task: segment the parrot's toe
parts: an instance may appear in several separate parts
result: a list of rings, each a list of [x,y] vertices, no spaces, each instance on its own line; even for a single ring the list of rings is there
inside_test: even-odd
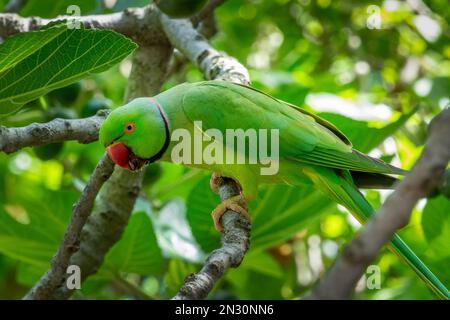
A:
[[[215,172],[211,175],[210,182],[210,187],[213,192],[217,193],[218,191],[218,187],[222,182],[223,177],[222,176],[220,173],[216,172]]]
[[[239,187],[240,190],[242,190],[242,188],[240,184],[237,180],[230,177],[223,176],[222,174],[218,172],[214,172],[211,177],[210,180],[210,187],[213,192],[218,193],[219,186],[223,184],[224,182],[224,180],[229,179],[233,180]]]
[[[221,221],[220,221],[222,216],[227,210],[231,210],[238,213],[242,215],[249,221],[252,221],[248,211],[247,203],[242,195],[238,195],[228,199],[224,201],[215,208],[212,212],[212,216],[216,230],[222,233],[223,227]]]

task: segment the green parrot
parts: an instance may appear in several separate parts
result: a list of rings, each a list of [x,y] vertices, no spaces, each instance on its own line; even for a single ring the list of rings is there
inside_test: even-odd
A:
[[[185,83],[174,87],[151,98],[138,98],[112,111],[100,128],[99,141],[105,146],[110,157],[118,166],[134,171],[141,169],[144,165],[158,160],[173,161],[181,139],[174,139],[175,133],[182,131],[194,137],[200,135],[204,141],[211,141],[220,146],[214,150],[227,156],[236,150],[236,146],[223,139],[229,129],[245,131],[251,129],[278,132],[278,156],[276,162],[278,169],[275,174],[261,174],[262,162],[250,161],[249,154],[236,154],[249,161],[243,163],[216,161],[196,161],[199,152],[205,152],[209,145],[204,144],[194,152],[183,151],[184,165],[205,169],[233,179],[238,182],[242,190],[241,195],[224,202],[213,211],[213,218],[217,229],[221,230],[220,217],[228,208],[248,217],[246,203],[256,198],[258,185],[265,183],[281,183],[296,186],[308,186],[320,190],[338,203],[344,206],[362,223],[366,221],[374,214],[374,210],[357,188],[390,188],[396,179],[390,175],[403,175],[405,171],[356,151],[347,137],[332,124],[305,110],[270,96],[251,87],[217,80],[192,83]],[[449,299],[450,292],[398,235],[394,235],[389,247],[408,264],[440,298]],[[184,145],[195,147],[195,139]],[[256,135],[259,143],[263,137]]]

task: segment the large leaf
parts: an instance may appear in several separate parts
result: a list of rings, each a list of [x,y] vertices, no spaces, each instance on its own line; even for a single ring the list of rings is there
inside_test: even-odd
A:
[[[25,33],[20,33],[6,40],[0,47],[0,74],[6,70],[12,67],[38,50],[54,39],[62,33],[65,32],[65,28],[59,27],[54,27],[46,30],[41,30]]]
[[[135,273],[145,275],[159,273],[163,270],[164,261],[153,230],[152,222],[145,212],[137,212],[132,215],[121,240],[117,243],[113,247],[106,257],[104,267],[110,271],[117,272],[122,272]]]
[[[44,198],[39,198],[32,193],[31,190],[22,190],[18,198],[14,199],[14,203],[1,204],[0,209],[0,252],[17,260],[24,262],[42,270],[44,270],[49,267],[51,258],[55,253],[64,233],[71,211],[71,205],[76,199],[77,193],[70,191],[62,191],[54,192],[48,191],[44,194]]]
[[[150,216],[152,220],[159,245],[163,252],[164,257],[171,258],[182,258],[185,260],[193,262],[200,262],[204,261],[205,257],[204,253],[200,249],[192,234],[188,223],[186,220],[186,211],[184,203],[178,200],[171,200],[156,214],[151,210],[146,210]],[[140,205],[141,200],[137,200],[136,207]]]
[[[186,277],[191,273],[195,273],[198,269],[194,264],[186,262],[180,259],[171,259],[169,262],[167,271],[164,279],[166,292],[167,296],[171,297],[175,295],[179,290],[183,284]]]
[[[0,253],[22,262],[21,267],[24,271],[32,267],[35,271],[32,275],[41,274],[47,270],[65,232],[71,212],[72,205],[78,197],[78,193],[71,190],[53,192],[48,190],[44,193],[44,198],[37,197],[29,190],[23,190],[13,203],[4,204],[0,205]],[[104,270],[115,272],[130,272],[142,274],[151,274],[161,272],[164,262],[159,248],[157,244],[151,221],[145,213],[140,212],[132,215],[122,238],[112,249],[106,257]],[[28,284],[31,280],[21,279]],[[23,274],[18,275],[23,279]]]
[[[208,179],[206,176],[196,184],[192,189],[186,200],[187,210],[186,215],[193,234],[198,243],[205,252],[209,252],[220,246],[220,234],[215,229],[211,217],[211,212],[220,202],[220,198],[215,193],[211,192],[209,185]]]
[[[283,278],[283,271],[280,265],[269,253],[262,251],[253,251],[245,256],[245,258],[239,267],[241,268],[254,271],[272,277],[279,278]]]
[[[54,89],[66,86],[93,73],[102,72],[119,62],[132,52],[137,45],[127,38],[113,31],[105,30],[69,29],[64,23],[38,31],[21,34],[8,39],[0,47],[1,56],[0,64],[3,70],[0,74],[0,114],[9,113],[19,108],[24,104]],[[24,43],[28,43],[26,53],[17,53],[23,47]],[[18,54],[20,58],[10,58]]]
[[[283,185],[273,185],[267,187],[262,193],[260,197],[261,201],[257,202],[252,212],[253,216],[253,228],[251,241],[253,248],[266,248],[277,244],[292,237],[301,229],[307,227],[310,222],[319,217],[330,209],[335,205],[324,195],[318,191],[314,191],[307,187],[298,187]]]
[[[433,255],[440,259],[450,257],[450,247],[447,245],[450,238],[450,200],[444,196],[440,196],[436,198],[428,200],[422,214],[422,221],[421,221],[425,236],[429,244],[428,251]]]

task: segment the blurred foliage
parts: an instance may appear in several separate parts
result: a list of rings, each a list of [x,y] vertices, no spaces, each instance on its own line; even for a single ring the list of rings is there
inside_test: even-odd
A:
[[[450,11],[447,0],[419,1],[229,0],[217,10],[218,33],[211,41],[216,47],[237,58],[249,68],[254,86],[279,98],[312,110],[333,123],[349,136],[356,148],[407,169],[413,165],[422,150],[429,121],[450,102]],[[208,188],[208,173],[168,163],[147,166],[143,190],[122,239],[111,250],[98,274],[88,279],[75,296],[92,299],[169,298],[177,291],[186,276],[198,269],[208,253],[219,245],[219,235],[214,230],[209,213],[220,200]],[[315,191],[287,186],[262,186],[258,200],[251,204],[253,223],[251,248],[240,267],[229,271],[211,294],[211,298],[295,299],[308,292],[358,230],[359,224],[344,210]],[[97,142],[86,146],[67,141],[56,154],[46,160],[28,148],[7,156],[0,153],[0,298],[20,298],[48,267],[68,222],[71,207],[103,152]],[[37,121],[45,121],[69,113],[71,117],[90,116],[100,108],[114,108],[122,104],[131,64],[129,57],[107,71],[87,77],[70,87],[51,92],[27,104],[21,110],[0,119],[1,125],[20,126]],[[441,196],[420,202],[415,210],[410,224],[400,232],[402,236],[445,283],[450,287],[450,233],[450,201]],[[375,263],[381,269],[381,289],[367,289],[362,278],[355,297],[362,299],[432,299],[436,298],[413,272],[391,252],[384,250]],[[30,0],[20,13],[48,17],[65,14],[68,4],[79,4],[82,14],[116,12],[130,6],[143,6],[149,1],[54,1]],[[185,65],[170,76],[164,88],[186,81],[202,81],[202,74],[191,65]],[[364,191],[372,206],[379,207],[390,191]],[[0,1],[1,9],[7,1]]]
[[[0,91],[0,115],[14,112],[25,104],[53,90],[49,97],[55,98],[66,105],[76,98],[80,89],[78,85],[73,82],[94,73],[105,71],[128,56],[138,46],[133,42],[124,36],[110,30],[91,30],[80,28],[70,27],[65,23],[58,22],[35,31],[17,34],[5,40],[0,49],[0,54],[3,58],[0,64],[0,80],[2,84]]]

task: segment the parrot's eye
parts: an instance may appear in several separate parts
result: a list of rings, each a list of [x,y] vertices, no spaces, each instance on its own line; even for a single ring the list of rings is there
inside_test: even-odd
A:
[[[134,132],[135,130],[135,123],[131,122],[129,122],[125,124],[125,134],[130,134]]]

